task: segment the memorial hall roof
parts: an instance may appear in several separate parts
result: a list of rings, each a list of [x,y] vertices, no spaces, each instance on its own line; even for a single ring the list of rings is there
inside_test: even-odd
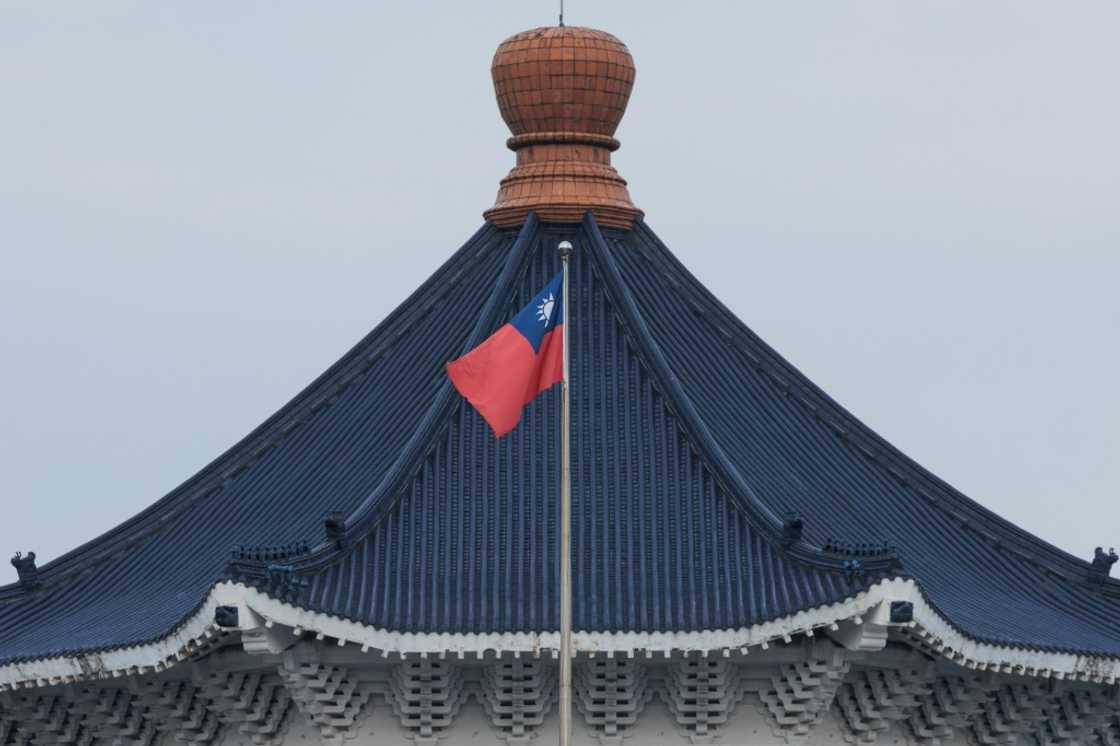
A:
[[[543,29],[512,37],[495,56],[494,79],[518,158],[483,226],[383,322],[256,430],[144,512],[0,591],[0,665],[150,644],[173,634],[201,609],[217,583],[240,584],[302,610],[380,630],[417,635],[537,634],[557,629],[559,396],[553,389],[529,404],[519,427],[499,441],[449,383],[443,367],[504,324],[559,270],[558,242],[573,243],[571,301],[565,312],[571,339],[574,629],[595,633],[685,635],[752,627],[843,602],[886,580],[907,579],[944,624],[969,641],[1006,648],[1120,658],[1120,584],[972,501],[890,445],[803,376],[714,297],[655,235],[610,163],[614,132],[635,79],[629,53],[617,39],[597,31]],[[550,65],[571,66],[570,81],[551,73]],[[551,85],[556,97],[536,95]]]

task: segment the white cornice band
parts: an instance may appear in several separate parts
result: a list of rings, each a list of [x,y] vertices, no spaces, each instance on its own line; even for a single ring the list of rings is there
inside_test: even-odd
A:
[[[279,624],[297,634],[308,631],[383,657],[413,655],[463,658],[502,654],[556,656],[559,645],[558,633],[417,634],[388,631],[303,608],[272,598],[255,588],[225,581],[213,587],[200,607],[176,631],[154,642],[106,651],[53,657],[0,666],[0,690],[54,685],[159,672],[198,655],[229,631],[214,624],[215,609],[220,606],[238,606],[242,632],[259,627],[274,628]],[[839,603],[819,607],[747,628],[693,632],[573,632],[573,641],[578,654],[592,656],[744,655],[754,648],[837,630],[840,622],[861,624],[863,619],[897,600],[913,603],[913,622],[900,627],[918,646],[969,669],[1111,684],[1120,676],[1120,659],[993,645],[965,637],[932,608],[911,579],[886,579]]]

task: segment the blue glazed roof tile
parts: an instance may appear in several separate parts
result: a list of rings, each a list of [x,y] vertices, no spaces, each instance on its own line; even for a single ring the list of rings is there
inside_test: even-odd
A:
[[[564,238],[575,243],[571,291],[574,611],[576,628],[591,631],[692,631],[744,627],[850,597],[874,579],[903,572],[915,578],[930,601],[950,622],[975,639],[1007,645],[1120,655],[1116,583],[1089,583],[1086,564],[1017,529],[949,487],[876,436],[777,355],[708,293],[640,220],[633,230],[601,232],[590,217],[580,226],[539,225],[532,216],[518,232],[485,226],[392,315],[329,370],[251,435],[143,514],[42,569],[39,589],[0,588],[0,662],[134,644],[164,637],[196,609],[213,583],[230,575],[260,583],[268,563],[245,550],[230,564],[233,547],[281,546],[304,540],[314,547],[290,560],[307,584],[298,603],[309,608],[398,632],[501,632],[554,630],[557,626],[559,394],[551,389],[528,406],[519,428],[500,441],[448,384],[442,367],[507,321],[560,268],[555,245]],[[822,548],[846,542],[870,546],[863,576],[847,573],[843,557]],[[783,549],[780,517],[792,512],[804,517],[804,541]],[[330,511],[345,514],[344,527],[327,541],[322,522]],[[896,547],[901,569],[881,543]]]

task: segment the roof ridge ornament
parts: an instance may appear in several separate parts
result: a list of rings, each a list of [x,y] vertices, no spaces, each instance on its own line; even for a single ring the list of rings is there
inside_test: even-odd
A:
[[[38,583],[38,569],[36,565],[36,555],[34,551],[29,551],[26,556],[17,551],[10,561],[12,565],[17,571],[18,581],[21,587],[28,589],[35,587]]]
[[[896,548],[888,542],[883,541],[875,542],[852,542],[829,537],[823,545],[823,550],[827,553],[846,557],[859,558],[882,557],[896,554]]]
[[[513,134],[506,146],[517,153],[517,164],[501,182],[495,205],[483,213],[485,218],[504,228],[520,225],[533,210],[544,223],[579,223],[588,210],[605,226],[628,229],[642,213],[631,201],[626,182],[611,164],[611,153],[620,146],[614,135],[627,106],[637,70],[625,44],[609,33],[581,27],[569,27],[562,24],[518,33],[500,44],[490,66],[500,113]]]
[[[305,578],[298,576],[296,568],[293,564],[268,564],[267,569],[267,581],[256,584],[278,600],[298,603],[302,598],[303,592],[311,582]]]
[[[246,547],[239,545],[233,547],[231,561],[260,562],[267,562],[287,560],[309,553],[309,546],[304,540],[281,545],[268,545],[252,547]]]
[[[287,544],[252,547],[234,546],[225,572],[229,579],[257,588],[282,601],[298,602],[310,581],[300,576],[295,563],[309,554],[310,548],[306,542],[298,541]]]
[[[346,521],[346,513],[342,511],[331,511],[324,517],[324,530],[327,541],[335,544],[341,546],[345,543]]]
[[[781,546],[785,549],[792,547],[801,541],[804,527],[804,519],[798,512],[788,512],[782,526]]]
[[[1107,553],[1099,546],[1095,548],[1094,557],[1091,562],[1090,575],[1090,579],[1098,582],[1102,582],[1109,578],[1110,574],[1111,568],[1120,558],[1115,549],[1111,547]]]

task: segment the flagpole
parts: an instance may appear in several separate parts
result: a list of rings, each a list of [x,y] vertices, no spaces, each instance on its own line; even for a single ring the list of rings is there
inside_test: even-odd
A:
[[[562,411],[561,416],[560,543],[561,583],[560,612],[560,680],[559,702],[560,730],[559,746],[571,746],[571,707],[572,657],[571,636],[572,614],[571,542],[570,453],[569,331],[572,315],[569,300],[569,267],[572,245],[569,241],[561,241],[558,247],[563,267],[562,297],[563,329],[562,335],[563,347]]]

